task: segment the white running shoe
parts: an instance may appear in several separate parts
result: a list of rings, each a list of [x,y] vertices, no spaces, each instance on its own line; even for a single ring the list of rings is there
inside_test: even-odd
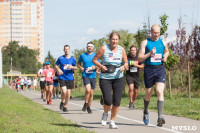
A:
[[[110,122],[109,128],[112,129],[118,129],[118,126],[114,123],[116,122]]]
[[[107,124],[107,122],[108,114],[103,113],[101,121],[101,125],[104,126],[108,125]]]

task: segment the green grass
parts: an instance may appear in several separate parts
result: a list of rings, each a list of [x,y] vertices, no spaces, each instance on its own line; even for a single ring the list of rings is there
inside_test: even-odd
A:
[[[76,124],[64,118],[58,113],[47,109],[42,106],[42,105],[35,103],[29,99],[5,87],[0,89],[0,132],[3,133],[9,133],[13,132],[22,133],[87,133],[91,131],[89,131],[81,128]]]
[[[183,96],[177,95],[171,98],[170,99],[167,93],[165,93],[165,100],[164,111],[163,109],[164,114],[176,115],[177,116],[185,117],[197,120],[200,120],[200,109],[199,111],[200,103],[200,98],[196,97],[191,99],[191,101],[185,96]],[[144,103],[143,99],[145,94],[144,91],[139,90],[138,96],[136,100],[135,105],[137,109],[143,109],[144,107]],[[157,96],[154,94],[153,93],[149,106],[149,110],[156,111],[157,111]],[[81,89],[81,91],[79,90],[75,90],[72,92],[72,96],[84,99],[84,89]],[[125,93],[127,94],[123,94],[121,101],[121,105],[124,106],[128,107],[129,103],[129,98],[127,92]],[[101,96],[101,91],[96,89],[94,95],[94,100],[95,100],[99,101]]]

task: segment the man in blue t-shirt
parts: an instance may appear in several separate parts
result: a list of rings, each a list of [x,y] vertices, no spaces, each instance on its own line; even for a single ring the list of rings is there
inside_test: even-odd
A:
[[[144,98],[144,111],[143,120],[146,125],[148,125],[150,120],[149,119],[149,114],[148,107],[153,91],[153,86],[155,85],[156,86],[157,100],[158,98],[157,105],[158,115],[157,126],[161,127],[165,122],[164,118],[162,116],[164,105],[164,92],[166,76],[165,68],[163,64],[163,63],[167,61],[167,56],[168,58],[169,52],[168,47],[166,42],[160,39],[160,26],[156,24],[154,24],[151,28],[151,37],[145,40],[141,43],[141,49],[138,56],[138,60],[141,62],[145,61],[144,74],[144,81],[146,90],[146,94]]]
[[[82,111],[86,111],[91,114],[92,112],[90,108],[93,98],[94,88],[95,90],[96,78],[96,71],[97,67],[96,66],[92,61],[93,57],[97,54],[93,52],[94,48],[94,46],[93,42],[88,42],[87,45],[87,52],[80,55],[80,57],[78,63],[78,67],[81,69],[82,73],[83,82],[86,89],[85,94],[85,102],[83,106]],[[81,62],[83,62],[83,66],[81,66]]]
[[[59,81],[62,92],[61,98],[60,109],[61,110],[63,110],[63,112],[67,112],[68,111],[66,106],[67,106],[69,99],[70,99],[71,91],[74,87],[74,81],[73,70],[77,70],[76,63],[76,61],[74,57],[70,56],[70,47],[69,45],[65,45],[64,48],[65,55],[60,56],[57,60],[56,63],[55,67],[57,70],[59,74]]]

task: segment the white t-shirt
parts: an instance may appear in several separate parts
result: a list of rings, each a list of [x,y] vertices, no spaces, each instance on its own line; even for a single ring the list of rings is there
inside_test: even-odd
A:
[[[33,86],[37,86],[37,79],[33,79]]]
[[[24,79],[21,79],[20,81],[20,85],[24,85]]]
[[[31,81],[32,82],[30,78],[28,81],[27,79],[27,84],[30,85],[31,85]]]
[[[38,72],[39,75],[42,76],[43,70],[45,69],[41,68]],[[45,77],[41,77],[40,76],[40,81],[44,81],[45,79]]]

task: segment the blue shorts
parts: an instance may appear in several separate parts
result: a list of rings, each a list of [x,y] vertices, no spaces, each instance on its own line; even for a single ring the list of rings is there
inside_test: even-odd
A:
[[[153,66],[149,65],[146,65],[144,68],[144,79],[145,87],[147,88],[151,88],[156,82],[160,82],[165,83],[166,79],[166,73],[164,65],[160,65],[156,66],[152,65]]]
[[[83,81],[84,85],[85,86],[89,84],[91,85],[91,89],[93,89],[94,91],[96,83],[96,78],[93,78],[83,77]]]
[[[57,83],[52,84],[57,87],[58,86],[60,85]]]

